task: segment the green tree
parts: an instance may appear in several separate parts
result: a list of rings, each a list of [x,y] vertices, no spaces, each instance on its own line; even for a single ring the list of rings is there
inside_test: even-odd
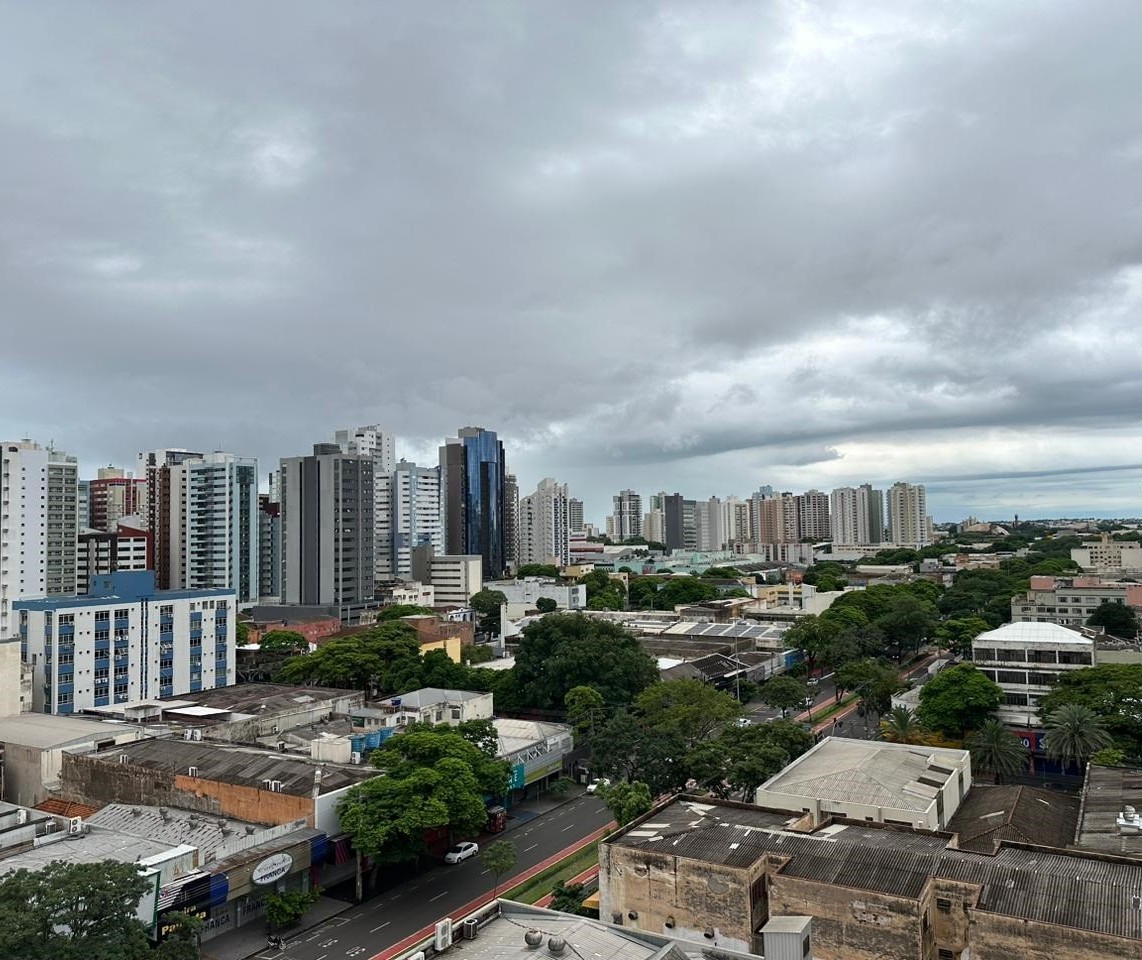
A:
[[[560,709],[568,691],[577,686],[593,686],[609,705],[629,704],[643,689],[659,681],[656,662],[644,652],[637,638],[620,625],[575,613],[558,613],[548,615],[524,628],[516,655],[514,672],[522,702],[531,708]]]
[[[272,653],[276,652],[293,654],[307,652],[310,644],[303,634],[295,631],[278,629],[267,632],[261,639],[259,647],[262,652]]]
[[[330,640],[311,653],[290,657],[280,670],[279,678],[282,682],[295,684],[310,683],[331,687],[364,690],[375,696],[387,696],[419,688],[422,684],[424,664],[420,656],[420,644],[415,629],[407,623],[395,621],[379,624],[360,634]]]
[[[728,726],[714,739],[698,744],[687,756],[688,773],[701,787],[723,798],[734,796],[746,802],[752,802],[758,787],[811,747],[815,738],[798,724],[783,720],[777,720],[770,723],[751,725],[747,727]]]
[[[560,912],[576,915],[580,915],[584,913],[582,905],[586,895],[584,884],[564,883],[558,883],[554,889],[550,909]]]
[[[479,617],[477,628],[479,632],[491,636],[498,636],[501,629],[501,608],[507,601],[506,595],[502,591],[483,589],[472,596],[469,601],[469,606]]]
[[[1121,638],[1132,639],[1136,637],[1138,632],[1138,622],[1134,609],[1126,604],[1109,601],[1103,601],[1087,620],[1087,625],[1103,627],[1106,633]]]
[[[536,609],[543,614],[553,613],[557,611],[558,607],[557,601],[551,598],[545,597],[539,597],[536,601]]]
[[[570,689],[564,697],[564,705],[568,722],[574,729],[577,741],[590,742],[605,721],[607,714],[605,703],[601,694],[593,686],[581,685]]]
[[[560,579],[560,571],[557,566],[548,564],[525,564],[520,566],[516,572],[516,579],[535,578]]]
[[[247,645],[249,641],[249,622],[239,619],[236,623],[236,643],[239,647]]]
[[[760,697],[763,702],[774,708],[781,709],[783,717],[788,709],[802,706],[808,696],[808,689],[806,685],[792,677],[785,675],[779,675],[769,679],[762,685]]]
[[[604,799],[615,820],[621,828],[643,814],[651,810],[653,805],[652,795],[647,784],[639,781],[615,783],[605,789]]]
[[[787,649],[799,649],[803,651],[810,673],[816,668],[818,658],[825,658],[830,647],[840,633],[840,627],[834,622],[815,615],[808,615],[797,620],[786,632],[782,638]]]
[[[701,603],[717,599],[719,595],[718,588],[695,577],[685,576],[675,576],[667,580],[656,596],[657,609],[672,610],[679,605]]]
[[[906,744],[919,744],[924,742],[927,732],[913,711],[905,706],[893,707],[880,722],[880,735],[882,740],[895,743]]]
[[[687,678],[658,683],[646,688],[635,700],[635,710],[650,733],[656,736],[676,736],[689,748],[708,737],[728,721],[740,715],[741,707],[733,697],[698,680]]]
[[[1089,708],[1113,739],[1115,746],[1123,750],[1129,758],[1142,758],[1142,706],[1139,695],[1142,685],[1142,664],[1124,664],[1108,663],[1089,668],[1067,671],[1059,675],[1054,687],[1040,702],[1040,715],[1045,717],[1064,705],[1073,704]]]
[[[507,839],[500,839],[491,843],[481,852],[480,857],[484,865],[493,875],[494,884],[493,897],[498,896],[498,887],[500,878],[514,868],[519,860],[516,848],[513,842]]]
[[[373,752],[372,763],[384,773],[352,787],[336,807],[343,829],[353,837],[353,845],[360,854],[374,857],[380,863],[395,863],[416,860],[426,849],[425,833],[442,827],[459,836],[475,835],[486,823],[485,796],[500,797],[506,792],[510,775],[508,763],[497,760],[460,732],[443,726],[412,725],[404,734],[389,739],[383,748]]]
[[[979,617],[963,617],[944,620],[936,626],[934,635],[941,647],[948,650],[957,657],[966,657],[971,655],[972,641],[978,636],[991,628],[987,621]]]
[[[916,652],[925,640],[936,618],[936,609],[932,603],[914,596],[905,594],[900,596],[888,611],[875,619],[874,623],[884,636],[892,658],[899,661]]]
[[[172,911],[163,915],[162,924],[167,936],[150,954],[151,960],[199,960],[200,954],[199,939],[205,923],[200,917],[181,911]]]
[[[663,583],[663,578],[651,576],[632,577],[628,591],[628,600],[631,609],[640,610],[651,610],[656,609],[658,593]]]
[[[928,727],[959,738],[965,730],[977,728],[992,715],[1002,701],[1002,689],[970,663],[962,663],[942,671],[924,685],[920,692],[919,719]]]
[[[902,688],[898,672],[894,666],[871,658],[866,658],[844,664],[836,669],[833,679],[838,693],[845,691],[854,691],[865,708],[873,711],[882,716],[890,712],[892,695]]]
[[[620,610],[624,608],[626,601],[626,594],[623,582],[619,579],[613,578],[603,571],[595,570],[580,577],[578,583],[587,586],[587,608],[593,610]]]
[[[154,883],[140,876],[137,865],[110,861],[71,864],[57,860],[36,872],[20,869],[0,877],[0,956],[30,960],[142,960],[151,954],[146,931],[135,915],[141,898]]]
[[[1048,757],[1061,761],[1065,769],[1075,763],[1081,765],[1093,754],[1112,745],[1112,738],[1094,712],[1087,707],[1076,704],[1064,704],[1046,715],[1044,725],[1046,732],[1044,747]]]
[[[1124,766],[1126,756],[1125,752],[1120,749],[1113,747],[1105,747],[1093,753],[1090,757],[1090,762],[1096,765],[1110,767]]]
[[[1003,777],[1016,775],[1026,771],[1028,766],[1029,752],[1022,742],[1003,724],[992,717],[982,722],[979,728],[966,738],[965,744],[969,749],[974,770],[992,772],[998,784]]]
[[[292,890],[283,892],[271,891],[265,894],[264,898],[267,924],[270,931],[281,930],[299,921],[308,909],[320,899],[320,889],[313,888],[308,891]]]
[[[491,645],[484,644],[466,644],[462,646],[461,654],[461,658],[466,665],[476,665],[489,662],[494,659],[494,651]]]

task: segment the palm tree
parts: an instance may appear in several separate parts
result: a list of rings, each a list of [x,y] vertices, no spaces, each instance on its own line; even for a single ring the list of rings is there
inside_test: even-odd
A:
[[[882,720],[880,724],[880,739],[891,742],[905,744],[918,744],[923,742],[927,732],[914,712],[906,706],[896,706]]]
[[[970,751],[972,763],[975,768],[993,773],[998,784],[1004,776],[1016,775],[1027,769],[1029,749],[1006,727],[998,720],[992,718],[983,722],[979,728],[966,739],[966,745]]]
[[[1099,718],[1087,707],[1076,704],[1066,704],[1059,707],[1047,716],[1045,722],[1046,734],[1044,745],[1048,757],[1062,761],[1064,770],[1074,763],[1081,764],[1097,751],[1112,744],[1112,739]]]

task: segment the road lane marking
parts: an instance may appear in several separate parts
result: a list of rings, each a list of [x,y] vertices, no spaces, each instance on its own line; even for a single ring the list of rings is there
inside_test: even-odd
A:
[[[534,849],[538,846],[538,842],[528,847],[524,850],[525,853],[530,851]]]
[[[574,828],[575,824],[572,823],[562,829],[561,832],[566,832],[566,831]]]
[[[443,891],[430,899],[429,902],[433,902],[438,899],[446,895],[449,891]]]
[[[387,921],[371,929],[369,933],[375,933],[381,929],[389,925],[392,921]]]
[[[486,875],[491,872],[490,869],[486,869],[482,871],[480,875],[482,876]]]

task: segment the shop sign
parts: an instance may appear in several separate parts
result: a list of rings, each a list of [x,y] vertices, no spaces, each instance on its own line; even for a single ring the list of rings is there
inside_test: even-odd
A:
[[[293,866],[293,858],[289,854],[279,853],[262,860],[254,869],[251,875],[251,881],[257,885],[268,885],[276,882],[288,874]]]

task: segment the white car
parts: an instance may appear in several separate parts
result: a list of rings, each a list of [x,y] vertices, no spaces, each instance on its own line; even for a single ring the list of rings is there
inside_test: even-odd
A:
[[[479,846],[476,842],[466,841],[457,844],[450,848],[446,853],[444,857],[445,863],[452,864],[457,864],[478,854],[479,850]]]
[[[600,788],[604,788],[610,786],[610,780],[606,778],[595,778],[588,784],[586,789],[588,794],[595,794]]]

